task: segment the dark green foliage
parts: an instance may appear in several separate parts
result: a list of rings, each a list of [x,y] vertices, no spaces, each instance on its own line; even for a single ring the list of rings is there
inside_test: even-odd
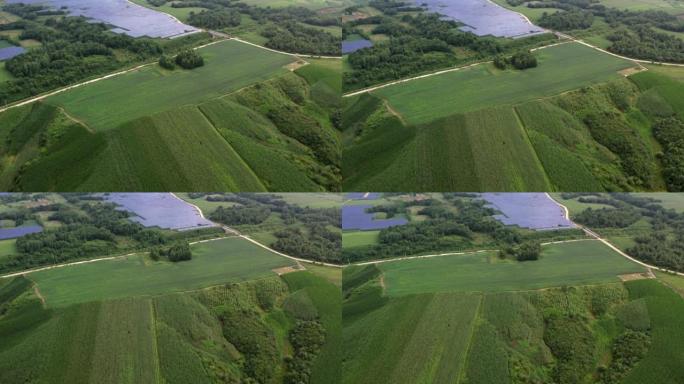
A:
[[[529,261],[538,260],[540,256],[541,252],[541,246],[539,242],[528,241],[520,244],[504,248],[500,251],[500,258],[512,257],[518,261]]]
[[[635,366],[648,352],[651,342],[650,336],[646,333],[637,331],[628,330],[615,340],[612,346],[612,359],[611,363],[600,375],[601,382],[605,384],[615,384],[622,383],[622,380],[631,368]]]
[[[678,119],[673,117],[658,121],[653,128],[653,132],[654,136],[663,147],[663,151],[661,159],[663,164],[663,174],[669,191],[674,192],[680,192],[684,191],[684,123]]]
[[[520,51],[511,56],[510,62],[513,67],[519,70],[536,67],[537,65],[537,60],[535,56],[529,51]]]
[[[191,24],[202,28],[215,29],[219,29],[227,27],[234,27],[240,25],[241,19],[240,13],[236,11],[221,10],[219,11],[203,11],[199,13],[190,12],[187,21]]]
[[[209,215],[210,219],[227,225],[260,224],[269,217],[271,213],[270,209],[267,207],[255,205],[251,206],[246,206],[238,205],[225,208],[221,205]]]
[[[286,359],[287,368],[287,372],[284,378],[285,384],[297,384],[310,382],[312,366],[322,345],[325,343],[325,330],[319,321],[297,321],[296,325],[289,333],[288,338],[294,349],[294,354],[292,358]]]
[[[158,260],[162,256],[168,258],[168,260],[172,262],[186,261],[192,259],[192,252],[188,243],[186,242],[178,242],[166,247],[156,247],[151,249],[150,253],[150,257],[154,260]]]
[[[594,348],[595,338],[591,331],[582,319],[577,317],[561,316],[554,316],[547,320],[544,335],[544,340],[558,361],[554,370],[553,375],[558,384],[580,383],[593,367],[595,359],[595,352]]]
[[[538,22],[540,26],[551,29],[564,31],[589,28],[593,23],[593,13],[581,11],[572,11],[568,12],[557,12],[550,14],[544,12]]]
[[[635,129],[628,125],[618,113],[615,112],[591,113],[584,118],[584,122],[590,130],[592,136],[595,140],[609,149],[621,158],[622,167],[627,174],[632,176],[635,184],[641,185],[647,188],[652,186],[652,180],[655,170],[653,157]]]
[[[185,69],[193,69],[204,65],[204,60],[202,56],[194,50],[190,49],[187,49],[182,51],[176,56],[175,60],[176,64]]]
[[[168,70],[174,70],[176,65],[174,59],[167,55],[162,55],[159,59],[159,65],[163,68],[167,69]]]
[[[580,213],[573,216],[573,220],[579,223],[595,228],[613,227],[620,228],[628,227],[633,224],[641,218],[641,216],[638,211],[628,208],[612,209],[614,208],[606,208],[594,209],[590,207]]]

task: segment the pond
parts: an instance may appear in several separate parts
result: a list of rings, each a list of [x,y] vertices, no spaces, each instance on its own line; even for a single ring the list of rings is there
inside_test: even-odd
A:
[[[40,232],[44,229],[39,225],[28,225],[24,226],[12,228],[0,228],[0,240],[10,239],[15,238],[21,237],[28,234]]]
[[[10,46],[12,47],[0,48],[0,61],[2,61],[7,60],[19,55],[23,54],[26,50],[26,49],[22,47]]]
[[[380,197],[380,193],[361,192],[349,192],[344,195],[346,199],[357,200],[375,200],[379,198]]]
[[[408,223],[408,219],[402,217],[387,219],[375,219],[374,213],[366,212],[366,209],[371,208],[371,205],[351,205],[342,207],[342,230],[376,230],[401,225]]]
[[[428,10],[443,15],[447,18],[464,23],[462,30],[471,32],[479,36],[491,35],[498,37],[508,37],[517,38],[546,32],[544,29],[533,24],[523,15],[498,5],[489,0],[416,0],[416,4],[426,6]]]
[[[120,206],[122,210],[131,212],[136,215],[129,219],[138,222],[147,227],[158,227],[167,229],[182,230],[187,230],[205,227],[215,226],[215,224],[201,216],[199,211],[193,206],[169,193],[112,193],[105,195],[105,200],[112,202]]]
[[[175,37],[200,31],[196,28],[182,23],[170,15],[135,4],[127,0],[5,0],[10,3],[45,4],[55,9],[65,7],[71,16],[81,16],[113,26],[113,32],[126,34],[133,37],[140,37],[145,36],[157,38],[166,38]]]
[[[348,54],[364,48],[372,47],[373,43],[366,39],[362,39],[346,40],[342,41],[342,54]]]
[[[565,213],[564,209],[544,193],[482,193],[481,198],[488,202],[488,206],[497,210],[500,214],[493,216],[498,220],[507,225],[516,225],[523,228],[538,230],[542,230],[568,228],[573,228],[574,224],[569,220],[565,218]]]

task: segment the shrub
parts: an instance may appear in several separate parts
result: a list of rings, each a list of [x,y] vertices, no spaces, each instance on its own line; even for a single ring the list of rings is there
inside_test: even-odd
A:
[[[180,52],[176,57],[175,62],[180,66],[185,69],[193,69],[204,65],[204,60],[202,56],[198,54],[195,50],[187,49]]]

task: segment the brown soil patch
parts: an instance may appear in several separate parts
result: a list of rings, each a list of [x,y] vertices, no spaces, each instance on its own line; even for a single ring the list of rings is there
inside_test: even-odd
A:
[[[298,266],[287,266],[289,267],[284,267],[273,269],[274,272],[280,276],[286,274],[299,271],[305,269]]]
[[[617,72],[619,73],[619,74],[623,76],[627,77],[645,70],[647,70],[643,67],[630,67],[632,68],[627,68]]]
[[[630,281],[655,278],[655,276],[651,273],[650,269],[648,272],[639,273],[627,274],[620,275],[618,276],[623,282]]]
[[[297,61],[286,65],[285,68],[289,70],[289,71],[293,71],[297,70],[297,69],[309,64],[309,63],[303,60],[297,60]]]

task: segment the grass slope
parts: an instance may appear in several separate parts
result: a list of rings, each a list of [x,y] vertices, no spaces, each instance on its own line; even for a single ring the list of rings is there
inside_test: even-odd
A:
[[[503,261],[493,252],[489,252],[382,263],[377,266],[383,271],[388,296],[397,296],[429,292],[460,291],[470,292],[475,291],[489,292],[534,289],[567,285],[590,284],[617,281],[617,275],[644,271],[642,267],[629,261],[598,241],[587,240],[543,246],[540,260],[528,262]]]
[[[153,262],[145,255],[137,254],[119,259],[102,261],[48,270],[32,274],[31,278],[37,283],[49,306],[58,307],[76,303],[120,297],[154,295],[177,291],[185,291],[230,282],[237,282],[271,275],[274,268],[292,265],[291,261],[261,248],[241,238],[228,238],[192,245],[193,259],[185,262],[173,263],[163,261]]]

